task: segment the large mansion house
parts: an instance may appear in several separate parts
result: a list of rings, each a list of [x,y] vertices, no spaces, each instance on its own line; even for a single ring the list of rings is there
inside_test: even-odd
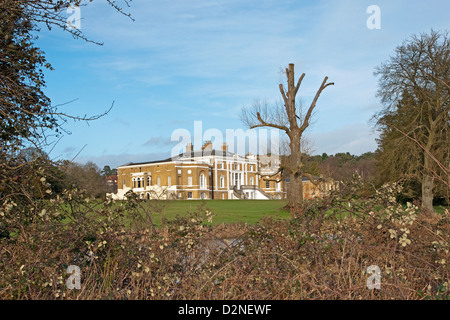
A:
[[[288,180],[282,178],[278,172],[280,161],[278,156],[248,154],[244,157],[228,151],[227,143],[222,144],[221,150],[213,149],[211,141],[206,141],[200,150],[195,151],[192,144],[188,142],[185,152],[174,157],[159,161],[126,164],[117,168],[117,193],[111,195],[116,199],[125,199],[125,194],[131,191],[143,199],[282,199],[286,197],[286,189],[288,185]],[[311,198],[315,196],[320,196],[333,187],[324,183],[323,188],[318,189],[308,180],[304,178],[304,198]]]

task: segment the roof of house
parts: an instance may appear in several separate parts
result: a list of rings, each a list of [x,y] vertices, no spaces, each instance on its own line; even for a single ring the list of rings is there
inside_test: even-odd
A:
[[[191,158],[197,158],[205,156],[214,156],[231,157],[235,156],[235,154],[228,151],[218,150],[215,149],[211,150],[200,150],[189,152],[187,152],[181,153],[176,156],[161,160],[142,162],[138,162],[136,163],[132,162],[119,166],[119,167],[139,165],[162,163],[163,163],[183,160]]]

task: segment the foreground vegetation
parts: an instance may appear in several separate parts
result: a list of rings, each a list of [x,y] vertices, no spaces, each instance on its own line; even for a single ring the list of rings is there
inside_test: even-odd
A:
[[[273,215],[262,219],[257,224],[210,224],[215,220],[214,211],[207,209],[208,202],[173,219],[162,219],[159,227],[155,227],[155,219],[164,204],[156,202],[152,205],[133,197],[126,202],[115,203],[108,199],[100,206],[79,192],[66,192],[50,202],[46,210],[38,213],[39,219],[27,224],[0,239],[1,258],[0,263],[0,299],[348,299],[448,299],[450,222],[450,214],[447,209],[440,213],[423,213],[411,202],[405,207],[395,201],[400,185],[386,185],[371,196],[364,196],[364,185],[357,178],[352,184],[327,199],[306,202],[291,219]],[[367,282],[371,276],[367,271],[369,266],[379,266],[381,285],[380,289],[368,289]],[[70,289],[68,268],[71,264],[80,267],[80,287]],[[18,205],[11,204],[1,217],[12,220],[17,215]],[[235,242],[223,240],[232,236]]]

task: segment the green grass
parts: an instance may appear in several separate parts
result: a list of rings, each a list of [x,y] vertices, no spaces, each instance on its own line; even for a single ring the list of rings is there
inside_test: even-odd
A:
[[[289,219],[290,215],[289,211],[283,209],[287,200],[163,200],[161,201],[145,201],[141,204],[148,208],[152,215],[152,221],[158,226],[161,224],[160,208],[164,219],[173,220],[177,216],[186,216],[190,212],[195,212],[204,202],[204,208],[209,210],[214,214],[213,221],[214,225],[223,223],[228,224],[244,222],[242,223],[254,224],[259,222],[261,218],[270,216],[285,219]],[[445,208],[437,205],[434,210],[439,213],[443,212]],[[331,209],[326,214],[332,214]],[[343,216],[348,215],[345,212]]]
[[[209,209],[214,215],[213,220],[213,224],[243,222],[251,224],[257,223],[261,218],[269,216],[284,218],[290,218],[290,213],[282,208],[287,203],[283,200],[205,200],[205,208]],[[190,212],[194,212],[202,205],[203,200],[166,200],[161,203],[163,206],[163,216],[169,220],[173,219],[178,215],[182,216]],[[155,214],[155,224],[159,219],[159,214]]]

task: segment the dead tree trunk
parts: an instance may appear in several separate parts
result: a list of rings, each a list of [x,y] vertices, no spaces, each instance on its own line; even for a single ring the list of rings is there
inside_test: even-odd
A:
[[[295,84],[294,74],[294,64],[289,64],[289,68],[285,69],[287,80],[287,93],[282,84],[278,85],[284,102],[285,116],[288,118],[286,124],[276,123],[269,117],[264,117],[260,112],[256,112],[256,123],[251,124],[246,115],[245,120],[250,126],[250,128],[263,127],[271,127],[282,130],[287,134],[289,141],[290,152],[286,159],[285,163],[282,163],[278,172],[284,170],[287,172],[290,179],[288,190],[288,205],[292,212],[297,210],[300,206],[303,200],[302,178],[305,176],[309,178],[312,183],[316,184],[320,183],[309,174],[303,171],[301,141],[302,136],[307,127],[309,126],[312,113],[316,105],[318,99],[323,90],[334,83],[327,83],[328,77],[325,77],[304,117],[298,116],[296,108],[296,96],[305,75],[304,72]]]

